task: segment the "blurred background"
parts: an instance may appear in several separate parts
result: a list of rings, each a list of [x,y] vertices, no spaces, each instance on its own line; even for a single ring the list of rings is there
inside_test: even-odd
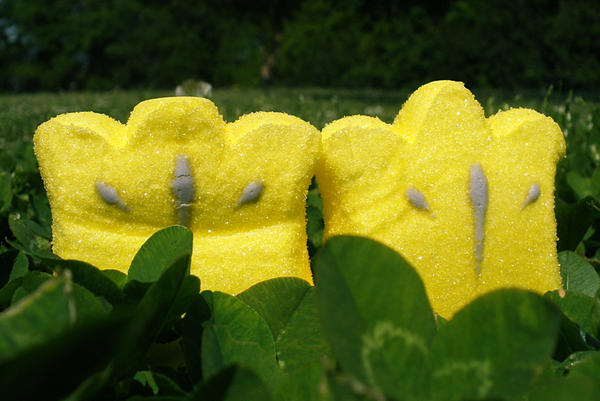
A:
[[[537,89],[552,86],[558,90],[590,91],[600,86],[600,0],[516,0],[512,1],[446,0],[400,1],[386,0],[256,0],[251,2],[239,0],[0,0],[0,92],[23,92],[64,90],[153,89],[173,88],[186,80],[203,80],[219,87],[306,86],[345,88],[412,88],[434,79],[462,80],[472,87]]]

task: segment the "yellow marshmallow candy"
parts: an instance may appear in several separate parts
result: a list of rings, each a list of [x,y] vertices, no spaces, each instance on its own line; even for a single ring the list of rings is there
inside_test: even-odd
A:
[[[305,221],[305,198],[321,147],[320,134],[312,125],[298,118],[283,113],[257,112],[242,117],[234,123],[225,123],[212,102],[204,98],[176,97],[144,101],[135,107],[126,126],[102,114],[88,112],[62,114],[40,125],[34,136],[35,151],[50,203],[53,219],[53,252],[64,258],[83,260],[101,268],[126,271],[139,247],[157,230],[175,224],[187,226],[194,234],[191,273],[201,278],[203,289],[239,293],[257,282],[280,276],[294,276],[312,282],[306,244]]]
[[[556,223],[554,215],[554,180],[557,164],[565,151],[565,142],[559,126],[550,118],[528,109],[514,109],[485,118],[483,109],[462,83],[451,81],[436,81],[423,86],[411,95],[391,125],[372,117],[360,116],[345,117],[326,126],[322,132],[323,154],[317,169],[317,179],[323,199],[325,226],[324,238],[342,234],[366,236],[379,241],[398,251],[416,268],[423,280],[434,310],[447,319],[476,296],[500,287],[517,287],[542,293],[562,287],[556,249]]]

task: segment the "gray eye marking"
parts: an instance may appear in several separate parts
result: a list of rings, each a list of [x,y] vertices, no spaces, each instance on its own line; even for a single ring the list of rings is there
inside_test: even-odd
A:
[[[175,169],[174,178],[171,184],[172,190],[175,196],[178,215],[178,223],[184,226],[188,226],[191,218],[191,207],[195,195],[194,180],[191,174],[191,164],[187,155],[177,155],[175,162]]]
[[[431,210],[427,202],[423,193],[413,187],[408,187],[405,192],[405,195],[413,207],[418,209],[427,211],[431,212]],[[436,216],[432,213],[431,218]]]
[[[128,212],[130,211],[129,207],[125,204],[118,194],[115,188],[109,185],[102,181],[97,181],[95,185],[96,191],[102,200],[107,204],[112,206],[116,206],[122,210]]]
[[[474,212],[475,222],[475,244],[476,274],[479,278],[481,267],[481,263],[483,259],[483,253],[484,233],[485,215],[487,210],[488,198],[488,189],[487,180],[483,171],[481,164],[475,162],[470,169],[470,190],[469,194],[471,199]]]
[[[264,189],[264,185],[262,181],[258,180],[259,181],[254,181],[250,183],[245,187],[241,196],[238,201],[237,208],[245,204],[257,202],[262,194]]]
[[[413,206],[419,209],[425,210],[429,210],[429,207],[427,203],[423,194],[414,187],[410,187],[405,191],[405,195]]]
[[[531,204],[537,201],[541,193],[541,189],[540,188],[539,183],[536,183],[532,184],[528,192],[526,199],[522,205],[522,209],[523,209],[530,204]]]

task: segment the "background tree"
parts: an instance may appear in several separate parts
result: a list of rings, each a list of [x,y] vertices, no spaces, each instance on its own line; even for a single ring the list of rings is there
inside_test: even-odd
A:
[[[444,78],[466,81],[471,87],[500,86],[538,88],[554,84],[563,89],[588,89],[600,86],[600,4],[594,0],[518,0],[513,2],[464,0],[433,1],[365,0],[310,0],[292,1],[260,0],[250,3],[239,0],[210,0],[196,1],[174,0],[0,0],[0,91],[21,91],[69,89],[100,89],[141,87],[170,88],[188,78],[203,79],[218,85],[254,86],[269,83],[282,85],[365,86],[390,88],[411,87],[430,80]]]

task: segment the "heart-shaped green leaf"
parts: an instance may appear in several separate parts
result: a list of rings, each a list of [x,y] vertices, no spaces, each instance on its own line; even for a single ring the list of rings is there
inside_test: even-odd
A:
[[[135,256],[128,271],[128,279],[138,281],[144,283],[150,283],[156,281],[167,268],[183,255],[192,253],[193,235],[191,231],[184,227],[180,226],[171,226],[158,231],[149,238],[142,246]]]
[[[477,299],[462,309],[445,325],[441,328],[431,347],[430,364],[432,371],[431,394],[433,400],[451,401],[455,400],[516,399],[526,391],[548,363],[556,341],[559,319],[559,315],[551,303],[538,295],[527,291],[512,289],[503,289],[485,295]]]
[[[211,311],[211,316],[202,333],[202,370],[205,378],[210,378],[227,366],[235,364],[251,369],[268,385],[272,392],[276,390],[280,380],[280,372],[276,363],[275,346],[271,332],[267,323],[259,314],[242,301],[230,295],[220,292],[211,292],[207,291],[202,293]]]
[[[600,279],[593,266],[582,257],[576,253],[571,251],[564,251],[559,253],[559,261],[561,269],[561,276],[564,290],[572,290],[592,297],[595,296],[600,288]]]
[[[353,375],[368,386],[372,386],[393,398],[404,399],[419,399],[427,386],[426,362],[429,345],[436,331],[433,315],[422,281],[413,268],[398,254],[386,246],[369,239],[357,237],[340,236],[329,239],[317,257],[316,267],[317,301],[321,324],[336,359],[340,362],[342,369]]]
[[[547,293],[546,297],[553,301],[560,309],[564,315],[572,321],[576,323],[587,333],[595,337],[600,336],[600,299],[595,296],[591,297],[587,295],[577,292],[568,290],[563,294],[556,291]]]

